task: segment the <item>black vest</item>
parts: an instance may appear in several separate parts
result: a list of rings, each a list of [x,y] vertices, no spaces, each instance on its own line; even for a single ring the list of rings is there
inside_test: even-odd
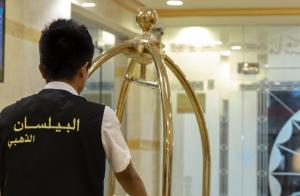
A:
[[[105,172],[105,155],[101,138],[101,128],[103,115],[105,106],[89,102],[83,98],[62,90],[44,89],[40,93],[23,99],[4,109],[0,115],[0,189],[3,196],[103,196],[103,183]]]

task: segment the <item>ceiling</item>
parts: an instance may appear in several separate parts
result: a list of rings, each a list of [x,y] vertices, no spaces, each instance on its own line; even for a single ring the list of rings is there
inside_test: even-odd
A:
[[[165,0],[130,0],[141,6],[145,6],[157,9],[159,12],[161,26],[182,26],[205,25],[233,25],[262,24],[266,25],[281,24],[300,24],[300,0],[183,0],[183,6],[177,7],[167,5]]]
[[[183,6],[177,7],[168,6],[166,3],[166,0],[135,0],[138,2],[144,5],[152,8],[161,9],[213,9],[234,8],[291,8],[300,7],[300,1],[298,0],[183,0],[184,3]]]
[[[137,9],[144,6],[156,9],[159,14],[159,25],[164,27],[171,26],[188,26],[211,25],[267,25],[272,25],[276,24],[283,25],[300,25],[300,0],[183,0],[184,5],[179,7],[169,6],[166,4],[166,0],[111,0],[136,14]]]

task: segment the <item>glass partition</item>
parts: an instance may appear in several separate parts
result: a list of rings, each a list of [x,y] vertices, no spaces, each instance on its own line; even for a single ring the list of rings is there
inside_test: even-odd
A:
[[[169,27],[165,29],[163,40],[165,51],[180,67],[191,82],[199,102],[203,108],[209,132],[212,162],[211,195],[226,196],[279,196],[283,195],[294,196],[299,194],[300,169],[299,164],[299,126],[300,119],[298,112],[300,105],[299,99],[300,51],[300,26],[261,25],[259,26],[214,26],[192,27]],[[158,90],[151,90],[139,86],[131,85],[126,111],[122,124],[122,129],[131,151],[134,163],[145,183],[149,195],[156,196],[161,194],[162,174],[162,125],[161,104]],[[201,142],[196,119],[189,102],[182,88],[173,75],[169,72],[172,94],[172,106],[174,122],[174,152],[172,184],[172,196],[196,196],[201,195],[202,157]],[[114,108],[118,95],[123,77],[129,62],[126,55],[120,55],[113,58],[96,71],[88,81],[83,96],[92,101],[106,104]],[[118,43],[118,37],[94,25],[89,25],[86,21],[94,41],[96,55]],[[147,66],[149,73],[148,77],[156,80],[153,64]],[[124,191],[117,184],[114,195],[125,195]]]
[[[300,54],[300,28],[296,26],[286,26],[262,25],[260,26],[244,26],[182,27],[166,28],[164,40],[166,51],[183,70],[193,84],[195,92],[205,96],[205,100],[198,98],[204,109],[209,132],[212,161],[211,195],[234,196],[299,195],[299,188],[300,172],[297,166],[299,164],[298,123],[299,119],[297,115],[299,108],[298,89],[300,68],[298,59]],[[173,195],[201,195],[201,156],[201,149],[199,137],[197,133],[197,124],[192,113],[188,109],[178,112],[178,108],[187,107],[186,102],[180,100],[181,89],[173,87],[174,101],[174,115],[181,117],[176,119],[176,137],[180,137],[175,144],[175,156],[182,156],[175,163],[173,191]],[[177,86],[175,80],[171,77],[173,86]]]

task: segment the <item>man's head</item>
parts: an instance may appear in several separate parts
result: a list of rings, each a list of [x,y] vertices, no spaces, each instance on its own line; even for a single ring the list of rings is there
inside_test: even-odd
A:
[[[77,90],[81,91],[87,78],[87,72],[92,60],[94,52],[94,47],[92,39],[87,29],[84,25],[80,25],[72,20],[62,19],[58,19],[45,28],[42,33],[39,43],[40,59],[40,70],[43,76],[47,82],[54,81],[63,81],[68,82],[74,84],[78,88]]]

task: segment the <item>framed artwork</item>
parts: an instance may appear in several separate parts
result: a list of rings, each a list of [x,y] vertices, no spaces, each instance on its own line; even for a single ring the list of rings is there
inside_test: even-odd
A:
[[[5,23],[5,0],[0,0],[0,82],[3,82],[4,80],[4,37],[5,27],[4,29]]]
[[[272,90],[268,92],[268,143],[269,165],[268,174],[269,172],[269,195],[276,196],[293,196],[300,195],[300,90]]]
[[[258,96],[257,121],[257,196],[300,196],[300,82],[281,81],[277,82],[264,80],[256,84],[247,86],[244,90],[249,90],[256,91]]]
[[[188,97],[185,93],[177,93],[177,113],[193,113],[194,111],[191,103]],[[196,97],[198,102],[202,108],[203,110],[203,112],[205,112],[206,106],[206,94],[204,93],[196,93]]]

